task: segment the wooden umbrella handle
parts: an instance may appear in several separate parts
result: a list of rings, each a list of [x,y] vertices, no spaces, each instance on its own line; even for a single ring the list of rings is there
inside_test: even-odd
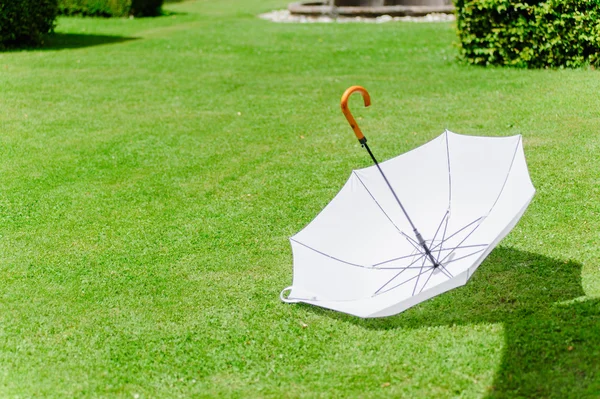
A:
[[[365,107],[369,107],[371,103],[370,96],[366,89],[360,86],[352,86],[346,90],[342,96],[341,101],[341,108],[343,113],[348,121],[356,136],[360,143],[363,144],[367,142],[366,138],[363,134],[356,121],[352,115],[348,107],[348,100],[351,95],[355,92],[360,92],[363,97]]]

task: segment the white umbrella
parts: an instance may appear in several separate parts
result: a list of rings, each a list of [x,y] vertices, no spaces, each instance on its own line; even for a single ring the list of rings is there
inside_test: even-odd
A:
[[[282,290],[281,299],[287,302],[302,302],[362,317],[382,317],[396,314],[441,293],[465,284],[489,253],[516,224],[527,208],[535,192],[528,173],[521,135],[501,138],[460,135],[447,131],[431,141],[407,153],[378,164],[347,107],[348,98],[355,90],[362,93],[367,107],[371,102],[365,88],[354,86],[347,90],[342,98],[342,108],[357,136],[375,162],[375,166],[353,171],[349,179],[337,195],[312,222],[291,238],[294,265],[292,286]]]

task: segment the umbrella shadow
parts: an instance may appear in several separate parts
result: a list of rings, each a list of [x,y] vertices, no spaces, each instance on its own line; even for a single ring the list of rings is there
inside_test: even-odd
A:
[[[394,317],[365,320],[333,312],[318,310],[339,319],[371,329],[420,328],[429,326],[468,325],[480,323],[502,323],[505,331],[505,343],[503,357],[492,386],[488,387],[487,398],[537,397],[542,398],[577,398],[600,397],[600,299],[579,300],[585,295],[581,285],[581,264],[571,261],[558,260],[532,253],[501,247],[493,251],[466,286],[443,294]]]
[[[129,41],[138,40],[137,38],[129,37],[106,35],[86,34],[60,33],[56,33],[48,36],[43,46],[38,48],[33,48],[30,50],[54,50],[73,49],[112,44],[121,43]]]

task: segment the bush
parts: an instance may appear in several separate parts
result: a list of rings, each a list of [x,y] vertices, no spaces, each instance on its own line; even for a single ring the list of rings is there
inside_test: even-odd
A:
[[[457,27],[462,55],[469,63],[483,65],[506,65],[532,68],[555,67],[577,67],[588,64],[600,68],[600,0],[548,0],[544,2],[536,0],[456,0]]]
[[[135,16],[157,16],[161,14],[161,8],[164,0],[131,0],[131,14]]]
[[[33,46],[42,44],[44,36],[55,28],[55,21],[57,14],[57,0],[0,0],[0,49],[16,47]]]
[[[127,16],[129,12],[131,0],[59,0],[59,13],[63,15],[78,15],[104,17],[116,16],[115,17]]]
[[[106,17],[122,17],[132,15],[137,17],[152,16],[160,15],[162,5],[164,0],[59,0],[59,13],[65,15],[76,15]]]

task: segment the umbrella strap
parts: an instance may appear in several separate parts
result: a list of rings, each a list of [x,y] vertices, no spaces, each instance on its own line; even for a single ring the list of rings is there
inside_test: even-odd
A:
[[[281,291],[280,296],[281,301],[285,302],[286,303],[297,303],[300,301],[295,299],[290,299],[289,297],[285,297],[285,292],[288,291],[292,291],[290,290],[294,287],[291,286],[288,286]]]
[[[285,294],[286,291],[291,291],[293,287],[294,286],[290,286],[283,289],[280,294],[280,298],[283,302],[288,303],[297,303],[305,301],[317,301],[316,296],[311,298],[294,298],[286,297]]]

